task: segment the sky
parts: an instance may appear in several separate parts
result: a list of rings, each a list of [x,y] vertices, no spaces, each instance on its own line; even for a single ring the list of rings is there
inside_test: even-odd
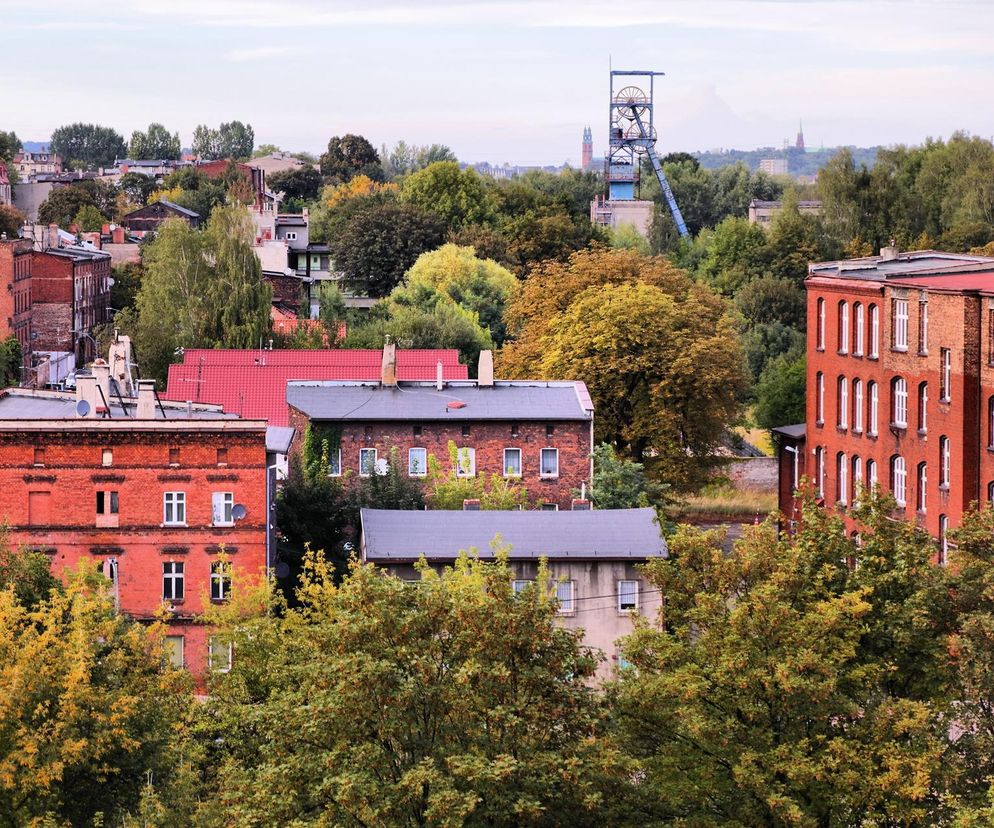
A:
[[[795,137],[801,121],[808,146],[912,144],[961,130],[986,137],[994,136],[994,109],[988,102],[994,85],[993,0],[429,0],[46,0],[42,5],[0,0],[0,87],[8,91],[0,111],[0,129],[14,130],[22,140],[44,140],[61,124],[80,121],[110,125],[126,136],[156,120],[190,145],[194,126],[236,119],[253,124],[257,142],[320,153],[331,136],[354,131],[377,145],[446,143],[462,161],[522,164],[578,163],[583,126],[593,127],[595,156],[606,144],[609,67],[665,71],[655,83],[656,125],[660,152],[779,146]]]

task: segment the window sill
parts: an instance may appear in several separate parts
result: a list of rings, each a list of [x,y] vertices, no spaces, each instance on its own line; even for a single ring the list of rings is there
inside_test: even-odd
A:
[[[423,479],[427,477],[427,473],[413,473],[409,472],[408,477],[414,479]]]
[[[925,429],[918,429],[916,433],[919,437],[923,437],[927,435],[927,430]]]
[[[188,524],[184,522],[174,522],[170,523],[164,522],[159,526],[162,528],[188,528]]]
[[[940,492],[944,493],[948,493],[950,490],[950,485],[948,484],[941,484],[937,487]]]
[[[844,350],[840,350],[836,352],[838,356],[848,356],[849,352]]]
[[[229,528],[235,526],[235,521],[229,522],[215,522],[211,524],[213,528]]]
[[[836,433],[844,435],[848,433],[848,426],[840,425],[836,425]]]
[[[864,355],[862,352],[858,353],[854,352],[851,356],[855,359],[862,359]]]
[[[504,479],[513,480],[522,480],[522,474],[518,473],[504,473],[503,476]]]
[[[224,605],[229,603],[230,599],[228,598],[211,598],[210,600],[211,604],[218,605]]]
[[[816,420],[815,422],[815,426],[821,429],[824,425],[824,421],[822,420]]]
[[[908,353],[908,348],[906,347],[892,346],[890,350],[894,353]]]
[[[184,604],[185,600],[184,598],[171,599],[169,598],[163,598],[162,601],[163,603],[175,606]]]
[[[633,607],[626,609],[618,609],[618,617],[624,617],[628,616],[631,612],[638,612],[638,607]]]
[[[907,424],[889,423],[889,430],[896,434],[900,433],[901,434],[906,433],[907,429]]]
[[[557,474],[540,474],[540,480],[559,480],[559,475]]]

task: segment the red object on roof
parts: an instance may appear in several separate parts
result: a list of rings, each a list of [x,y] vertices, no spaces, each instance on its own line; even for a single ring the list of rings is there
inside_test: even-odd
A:
[[[187,349],[182,364],[170,365],[165,398],[223,405],[225,411],[249,418],[264,418],[273,426],[288,426],[288,408],[286,402],[286,384],[291,380],[376,380],[380,378],[382,351],[369,349],[345,349],[213,350]],[[458,351],[454,349],[397,349],[397,379],[406,380],[436,380],[437,362],[442,362],[444,380],[468,379],[468,367],[460,364]]]

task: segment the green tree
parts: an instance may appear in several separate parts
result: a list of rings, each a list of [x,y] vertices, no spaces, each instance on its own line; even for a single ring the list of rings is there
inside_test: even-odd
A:
[[[4,234],[9,238],[16,238],[18,235],[26,220],[26,215],[12,206],[8,205],[0,205],[0,235]]]
[[[757,383],[761,375],[773,359],[785,354],[803,352],[805,345],[805,335],[795,328],[777,321],[767,323],[759,323],[749,326],[742,335],[741,339],[752,380]]]
[[[220,123],[219,130],[221,142],[221,157],[239,160],[246,160],[251,157],[255,141],[254,131],[251,125],[236,120],[229,122]]]
[[[539,572],[540,587],[515,595],[505,553],[494,564],[464,557],[440,574],[422,566],[417,589],[370,566],[356,565],[338,587],[326,566],[312,556],[298,595],[304,606],[273,618],[240,621],[233,634],[239,657],[206,704],[205,713],[224,740],[217,791],[204,805],[219,824],[266,825],[543,826],[561,825],[564,813],[577,826],[604,824],[595,782],[601,763],[594,746],[599,720],[594,692],[588,684],[596,661],[580,647],[579,634],[556,625],[556,606],[544,569]],[[265,780],[282,779],[278,789]]]
[[[329,140],[327,150],[320,158],[320,172],[333,184],[345,183],[358,175],[365,175],[374,181],[381,181],[384,177],[379,155],[369,141],[361,135],[347,134],[341,137],[335,136]]]
[[[106,220],[103,214],[93,205],[83,205],[74,218],[72,223],[79,227],[80,231],[87,232],[99,232]]]
[[[0,341],[0,389],[21,384],[22,351],[18,341],[14,336],[10,336]],[[4,548],[0,542],[0,549]]]
[[[458,160],[450,148],[442,144],[423,145],[409,145],[401,139],[389,151],[384,144],[380,154],[385,176],[389,180],[409,174],[439,161],[454,161]]]
[[[319,197],[322,181],[320,172],[312,166],[308,165],[299,168],[273,173],[267,177],[267,187],[273,192],[285,194],[288,199],[301,203],[314,201]]]
[[[162,124],[152,122],[145,131],[137,130],[132,133],[128,149],[129,157],[133,160],[179,160],[181,153],[181,145],[178,133],[170,133]]]
[[[72,169],[82,169],[112,166],[116,160],[124,158],[127,153],[127,147],[123,137],[113,129],[95,124],[75,123],[59,127],[53,131],[50,141],[51,150],[61,156],[65,165]]]
[[[338,234],[328,239],[329,251],[337,269],[343,273],[344,284],[351,290],[361,294],[379,298],[389,294],[421,254],[442,244],[444,237],[443,227],[434,216],[413,206],[392,204],[373,204],[367,209],[355,212],[345,223]]]
[[[733,296],[748,283],[762,276],[769,257],[766,233],[759,225],[749,223],[748,219],[730,216],[719,223],[712,233],[708,233],[704,259],[697,270],[700,276],[717,290],[728,296]]]
[[[805,418],[806,394],[806,363],[804,354],[794,351],[779,355],[768,362],[759,378],[755,391],[756,403],[753,413],[753,419],[760,428],[768,429],[803,422]]]
[[[435,297],[443,297],[476,314],[480,324],[489,330],[494,343],[499,347],[505,338],[503,315],[508,302],[518,289],[518,280],[511,272],[491,260],[478,258],[472,248],[446,244],[434,250],[422,253],[407,272],[403,283],[394,289],[389,298],[395,304],[427,307],[435,305]]]
[[[138,173],[128,172],[121,176],[118,182],[119,189],[124,192],[132,204],[143,206],[147,204],[149,197],[158,186],[155,178]]]
[[[401,193],[401,201],[439,216],[448,228],[455,230],[470,225],[491,223],[494,217],[492,200],[483,179],[472,169],[461,170],[458,163],[453,161],[440,161],[414,173],[405,179]]]
[[[22,144],[14,131],[6,131],[0,130],[0,161],[10,165],[14,156],[21,150]]]
[[[616,509],[635,508],[662,503],[666,487],[646,479],[643,465],[618,455],[611,444],[601,443],[594,450],[594,471],[589,497],[597,509]]]
[[[63,228],[67,228],[72,222],[81,209],[87,206],[95,207],[94,200],[91,194],[79,187],[73,186],[68,186],[52,190],[39,207],[38,214],[38,221],[42,224],[56,224]]]
[[[221,147],[221,138],[219,130],[201,124],[194,129],[191,149],[196,156],[203,160],[216,160],[224,157]]]
[[[788,280],[763,277],[742,286],[735,295],[735,304],[750,324],[762,324],[779,323],[804,331],[806,327],[806,294],[803,288]]]

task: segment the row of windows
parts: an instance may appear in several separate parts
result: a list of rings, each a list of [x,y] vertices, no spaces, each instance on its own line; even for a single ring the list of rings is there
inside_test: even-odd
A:
[[[865,309],[861,302],[852,303],[851,314],[849,303],[843,300],[837,303],[837,353],[856,356],[863,356],[865,346],[867,358],[876,359],[879,355],[880,327],[879,307],[875,304],[869,304]],[[909,346],[909,300],[905,298],[892,298],[891,303],[891,348],[897,351],[907,351]],[[927,293],[923,291],[919,294],[918,336],[918,354],[927,354],[929,329]],[[816,336],[816,346],[818,350],[825,350],[826,314],[827,305],[824,298],[818,298],[817,303]],[[994,337],[994,327],[990,336]]]
[[[219,672],[228,672],[231,668],[233,657],[233,645],[218,637],[211,636],[208,640],[208,665],[211,670]],[[181,635],[166,635],[164,641],[166,655],[171,665],[177,669],[182,669],[186,666],[185,637]]]
[[[365,477],[376,473],[385,475],[387,461],[379,458],[378,450],[374,448],[359,448],[358,472],[360,476]],[[475,448],[467,447],[459,447],[456,454],[456,473],[458,477],[476,477],[476,463]],[[539,453],[539,464],[540,476],[546,478],[556,478],[559,474],[559,453],[557,448],[542,448]],[[408,475],[412,477],[425,477],[428,470],[428,452],[426,448],[416,447],[408,450]],[[522,450],[518,448],[505,448],[503,454],[503,476],[508,477],[520,477],[522,473]],[[339,476],[343,473],[341,457],[341,449],[337,448],[330,452],[328,470],[329,476]]]
[[[112,448],[101,448],[100,453],[100,461],[102,466],[109,467],[113,465],[114,452]],[[44,466],[46,459],[46,447],[35,447],[33,451],[33,464],[37,466]],[[170,466],[178,466],[180,462],[180,448],[171,446],[168,450],[168,462]],[[228,462],[228,448],[217,448],[216,453],[216,463],[220,466],[226,466]]]
[[[850,411],[852,418],[852,432],[861,433],[864,427],[864,384],[858,377],[852,380],[852,399],[850,407],[850,384],[847,377],[840,375],[836,382],[836,394],[837,428],[844,429],[850,428]],[[899,428],[908,428],[908,383],[903,377],[895,377],[890,384],[890,424]],[[879,400],[878,383],[869,380],[865,385],[866,433],[872,436],[878,434],[878,418]],[[918,385],[917,430],[923,433],[927,430],[928,383],[924,381]],[[940,402],[949,403],[951,399],[951,367],[947,358],[949,352],[943,348],[944,366],[940,381]],[[816,423],[821,426],[824,422],[825,380],[822,372],[816,372]],[[994,397],[992,397],[989,409],[991,443],[994,447]]]
[[[167,561],[162,563],[162,600],[172,602],[182,602],[185,598],[185,563],[181,561]],[[231,596],[231,575],[230,564],[222,561],[213,561],[210,570],[210,600],[220,602],[229,600]],[[119,583],[120,560],[113,558],[99,561],[96,569],[116,585]]]

